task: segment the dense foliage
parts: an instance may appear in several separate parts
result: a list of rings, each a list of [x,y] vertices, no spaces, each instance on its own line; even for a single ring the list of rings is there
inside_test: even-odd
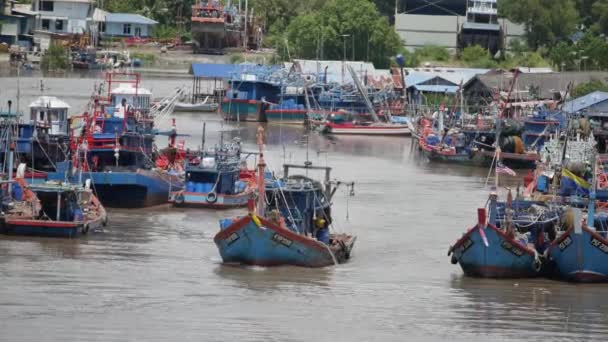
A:
[[[268,29],[267,45],[276,48],[282,59],[287,60],[294,58],[307,58],[361,60],[371,61],[378,67],[389,67],[391,58],[402,49],[402,41],[388,22],[387,18],[380,15],[374,4],[368,0],[336,0],[320,1],[314,0],[308,1],[294,2],[287,0],[257,0],[255,6],[262,6],[258,12],[262,14]],[[300,13],[294,16],[283,15],[280,9],[284,9],[288,13]],[[277,7],[268,7],[268,3],[272,3]]]
[[[70,65],[69,60],[69,53],[67,49],[62,46],[58,44],[53,43],[49,47],[45,54],[43,56],[41,60],[41,68],[44,70],[64,70],[68,69]]]
[[[592,81],[585,83],[580,84],[576,86],[572,89],[572,97],[576,98],[582,96],[583,96],[595,91],[601,91],[608,92],[608,84],[604,83],[599,80],[592,80]]]
[[[556,69],[565,70],[608,69],[608,60],[604,57],[608,52],[608,44],[605,37],[608,33],[608,0],[510,0],[500,2],[499,12],[514,22],[525,25],[527,43],[530,49],[540,49],[544,56],[550,59]]]

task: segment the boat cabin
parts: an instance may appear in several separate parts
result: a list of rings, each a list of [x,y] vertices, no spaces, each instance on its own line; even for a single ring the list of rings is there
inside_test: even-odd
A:
[[[47,128],[50,135],[58,135],[67,136],[69,128],[68,123],[68,111],[70,106],[66,103],[53,96],[41,96],[29,105],[30,111],[30,123],[39,128]]]
[[[136,112],[140,112],[144,114],[148,113],[150,109],[150,103],[151,93],[148,89],[142,88],[138,88],[135,84],[123,83],[111,91],[110,98],[110,107],[114,109],[113,115],[116,117],[120,117],[124,118],[125,111],[131,110]]]
[[[83,221],[84,214],[81,203],[86,203],[90,202],[91,192],[77,186],[57,183],[46,183],[42,184],[33,184],[28,187],[34,192],[39,200],[41,205],[40,218],[55,221],[71,222],[72,221]]]
[[[226,147],[205,153],[198,164],[190,163],[186,166],[186,191],[197,193],[208,193],[212,192],[231,195],[240,193],[244,191],[246,187],[246,183],[240,180],[240,147]]]

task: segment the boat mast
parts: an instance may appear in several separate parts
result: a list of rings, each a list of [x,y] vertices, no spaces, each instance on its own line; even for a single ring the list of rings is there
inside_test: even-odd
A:
[[[257,129],[256,138],[259,149],[258,172],[258,202],[256,208],[256,215],[260,216],[264,216],[265,212],[265,178],[264,176],[266,164],[263,157],[264,134],[264,129],[260,124]]]
[[[378,122],[380,121],[378,117],[368,96],[367,90],[364,88],[356,73],[352,67],[353,66],[347,65],[347,68],[352,77],[356,87],[361,94],[367,107],[374,122]]]
[[[8,173],[8,191],[9,197],[12,193],[12,189],[13,169],[14,148],[12,138],[12,128],[13,130],[12,124],[7,124],[7,145],[9,149]],[[11,117],[11,110],[12,102],[10,99],[8,102],[8,122],[11,123],[10,115]]]

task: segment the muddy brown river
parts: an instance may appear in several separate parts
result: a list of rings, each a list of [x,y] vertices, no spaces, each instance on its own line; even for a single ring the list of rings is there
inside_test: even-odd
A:
[[[237,214],[240,210],[214,211],[199,209],[176,209],[166,206],[137,210],[109,209],[110,224],[103,230],[75,240],[0,236],[0,341],[476,341],[580,341],[605,340],[608,336],[608,285],[579,285],[546,280],[489,280],[469,278],[445,256],[448,248],[476,219],[476,208],[484,204],[488,194],[485,169],[430,164],[413,157],[410,138],[354,137],[329,138],[312,133],[307,139],[301,126],[268,126],[267,162],[277,172],[283,162],[301,163],[308,157],[316,165],[332,165],[334,178],[356,182],[354,198],[341,189],[336,195],[334,214],[339,230],[358,235],[352,259],[346,264],[322,269],[237,267],[223,266],[213,240],[220,218]],[[191,148],[200,145],[202,122],[207,122],[207,144],[218,142],[221,129],[226,139],[240,137],[248,150],[254,148],[256,124],[224,124],[216,114],[176,114],[178,129]],[[72,115],[82,111],[93,89],[94,78],[45,78],[45,95],[56,95],[71,105]],[[190,85],[189,79],[146,78],[143,85],[162,97],[181,84]],[[20,78],[21,110],[39,95],[39,76]],[[7,99],[15,100],[17,79],[11,76],[0,78],[0,107],[4,107]],[[159,137],[157,145],[166,145],[166,137]],[[169,127],[168,118],[159,125]]]

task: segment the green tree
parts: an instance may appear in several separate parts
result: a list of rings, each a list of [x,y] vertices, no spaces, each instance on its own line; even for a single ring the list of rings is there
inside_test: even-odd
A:
[[[608,84],[604,83],[600,80],[594,79],[589,82],[580,84],[576,86],[572,89],[572,97],[577,98],[588,94],[595,91],[603,91],[608,92]]]
[[[494,68],[498,65],[492,58],[488,50],[478,45],[475,45],[464,48],[461,54],[460,59],[464,64],[471,67]]]
[[[608,0],[600,0],[598,1],[594,1],[591,6],[592,10],[588,17],[592,19],[590,24],[598,31],[604,34],[608,34]]]
[[[541,46],[553,46],[558,42],[568,38],[572,33],[576,31],[580,16],[573,0],[511,0],[499,2],[499,11],[513,21],[525,25],[528,45],[535,50]]]
[[[319,8],[299,15],[292,20],[283,31],[276,30],[269,40],[273,46],[277,47],[278,51],[285,60],[291,57],[306,58],[343,59],[344,53],[349,60],[369,60],[379,67],[386,67],[390,65],[391,58],[402,49],[402,41],[391,26],[389,26],[386,18],[381,16],[373,4],[367,0],[328,0]]]
[[[451,57],[450,52],[446,48],[435,45],[426,45],[416,49],[414,53],[418,61],[436,61],[445,62],[449,61]]]
[[[60,45],[53,42],[43,56],[41,62],[41,68],[44,70],[65,70],[69,68],[69,58],[67,49]]]

